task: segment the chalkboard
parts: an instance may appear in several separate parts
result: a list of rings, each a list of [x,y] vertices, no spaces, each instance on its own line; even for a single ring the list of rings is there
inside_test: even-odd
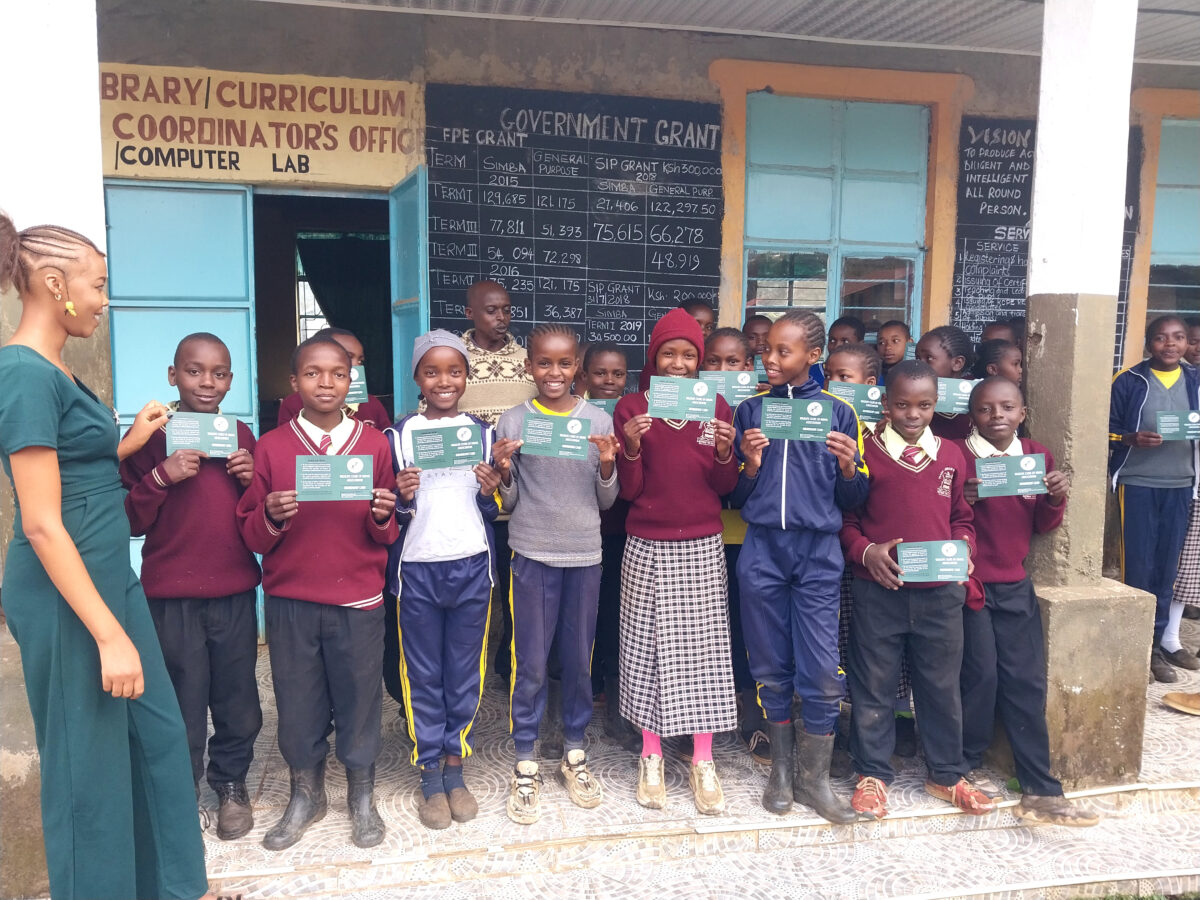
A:
[[[997,319],[1025,315],[1036,126],[1035,120],[964,117],[961,127],[955,262],[950,321],[978,339],[985,325]],[[1127,323],[1128,290],[1139,212],[1139,186],[1142,146],[1140,128],[1131,129],[1114,360],[1114,369],[1120,368]]]
[[[431,326],[463,331],[466,287],[484,278],[504,284],[513,301],[512,331],[521,341],[535,322],[561,322],[573,326],[584,342],[615,341],[628,348],[631,383],[642,366],[650,330],[663,313],[689,299],[703,299],[716,310],[720,272],[722,200],[720,111],[718,105],[656,99],[501,88],[429,84],[426,91]]]

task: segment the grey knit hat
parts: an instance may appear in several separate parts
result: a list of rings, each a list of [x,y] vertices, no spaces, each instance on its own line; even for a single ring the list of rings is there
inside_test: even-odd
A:
[[[424,355],[430,350],[436,347],[448,347],[460,353],[468,364],[470,359],[465,343],[458,336],[444,329],[435,329],[417,337],[414,342],[412,359],[413,375],[415,376],[419,364]]]

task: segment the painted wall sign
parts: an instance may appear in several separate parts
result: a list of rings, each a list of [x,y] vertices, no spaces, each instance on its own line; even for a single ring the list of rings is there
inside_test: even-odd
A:
[[[203,69],[101,63],[100,87],[105,176],[386,188],[401,180],[420,159],[422,151],[423,93],[414,83],[228,72]]]
[[[1036,134],[1035,120],[964,117],[960,134],[957,219],[951,321],[977,340],[986,324],[997,319],[1025,315]],[[1121,366],[1126,329],[1131,267],[1139,217],[1139,191],[1142,150],[1141,129],[1132,128],[1130,135],[1118,303],[1114,370]]]
[[[428,113],[426,140],[429,181],[431,326],[463,330],[466,287],[480,278],[501,282],[513,297],[513,333],[523,337],[536,322],[560,322],[571,325],[585,342],[614,341],[628,349],[631,384],[642,365],[649,333],[657,318],[686,299],[700,298],[716,309],[720,274],[722,198],[720,109],[718,105],[661,99],[431,84],[426,89]]]

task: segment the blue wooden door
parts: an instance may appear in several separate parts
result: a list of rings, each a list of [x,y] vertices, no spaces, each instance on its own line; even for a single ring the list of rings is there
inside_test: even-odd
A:
[[[429,309],[427,171],[422,164],[391,190],[389,195],[391,296],[395,418],[399,418],[417,408],[417,390],[412,377],[412,349],[414,338],[428,329]]]
[[[115,407],[123,427],[128,427],[139,410],[152,399],[165,403],[178,398],[176,390],[167,384],[167,372],[179,339],[202,330],[218,335],[229,347],[233,374],[231,389],[222,404],[222,411],[236,416],[258,433],[253,266],[252,200],[250,187],[200,184],[109,180],[104,187],[108,230],[110,315]],[[140,569],[141,539],[134,539],[130,553],[135,569]]]

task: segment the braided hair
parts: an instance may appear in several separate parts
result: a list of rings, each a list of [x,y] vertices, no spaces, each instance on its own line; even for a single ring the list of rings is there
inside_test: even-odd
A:
[[[30,290],[34,273],[42,269],[55,269],[65,275],[68,269],[86,257],[89,251],[104,255],[92,241],[80,233],[59,226],[41,225],[18,231],[9,216],[0,212],[0,290],[11,284],[19,294],[25,294]]]
[[[1005,339],[995,339],[982,342],[979,346],[973,368],[973,374],[978,379],[983,379],[989,377],[988,366],[994,364],[999,364],[1011,350],[1019,350],[1017,345]]]
[[[538,323],[530,330],[527,341],[527,347],[531,352],[536,340],[553,336],[562,336],[567,338],[578,347],[579,341],[578,335],[572,327],[566,324],[557,322]]]
[[[876,350],[867,344],[861,342],[842,345],[831,353],[826,364],[831,366],[833,359],[837,356],[843,354],[858,358],[865,378],[874,377],[878,382],[882,369],[882,362]]]
[[[970,370],[973,360],[972,343],[968,334],[959,327],[951,325],[942,325],[934,328],[922,335],[921,341],[928,339],[935,340],[952,360],[955,357],[962,357],[964,362],[962,367],[955,377],[961,377],[962,373]]]
[[[799,310],[789,310],[780,317],[777,322],[787,323],[799,328],[804,332],[804,339],[809,348],[823,350],[826,343],[826,332],[823,322],[818,316],[811,312]]]

